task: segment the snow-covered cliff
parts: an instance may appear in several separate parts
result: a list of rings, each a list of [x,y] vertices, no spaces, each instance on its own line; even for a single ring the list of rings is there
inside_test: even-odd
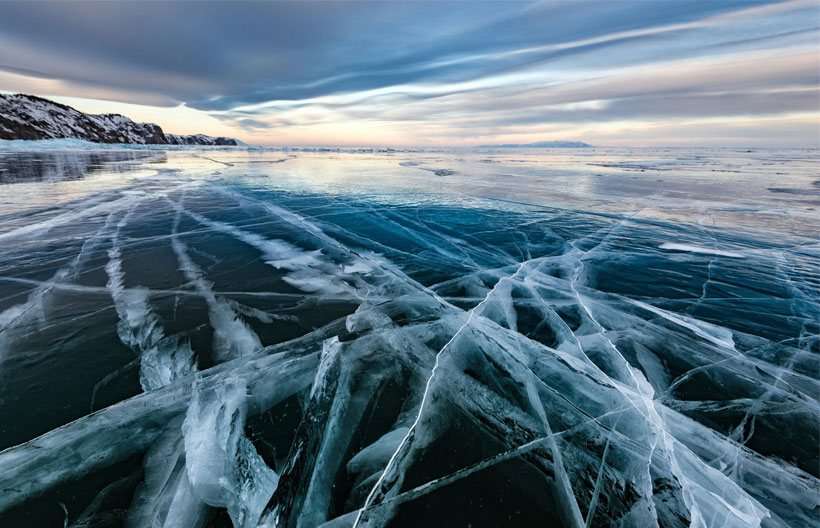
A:
[[[221,137],[215,138],[199,134],[188,136],[165,134],[158,125],[149,123],[137,123],[126,117],[118,114],[104,114],[96,115],[86,114],[68,106],[35,96],[22,94],[0,94],[0,139],[13,140],[27,140],[72,138],[101,143],[192,145],[238,145],[237,140]]]

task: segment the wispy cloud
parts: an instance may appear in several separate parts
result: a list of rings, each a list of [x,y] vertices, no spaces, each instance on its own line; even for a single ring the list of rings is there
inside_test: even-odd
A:
[[[549,131],[575,137],[606,128],[606,123],[685,123],[694,118],[757,118],[773,140],[781,137],[772,116],[788,119],[819,116],[817,45],[820,29],[814,0],[782,2],[638,2],[463,2],[150,3],[113,2],[5,3],[0,21],[0,90],[31,86],[46,95],[67,95],[171,107],[181,104],[207,113],[251,140],[291,142],[333,138],[333,130],[355,131],[363,141],[379,136],[406,143],[457,143],[513,136],[524,138]]]

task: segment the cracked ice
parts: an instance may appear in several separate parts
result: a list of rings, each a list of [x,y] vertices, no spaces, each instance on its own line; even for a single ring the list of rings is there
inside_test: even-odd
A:
[[[815,189],[817,152],[759,150],[754,152],[599,149],[589,152],[318,152],[232,149],[124,150],[108,146],[92,157],[36,151],[38,178],[26,180],[26,152],[0,152],[0,167],[13,176],[0,186],[0,395],[0,523],[4,526],[248,527],[557,526],[580,527],[812,527],[820,511],[819,292],[817,202],[811,193],[771,193],[769,171],[777,169],[782,187]],[[624,168],[661,158],[669,164],[663,180]]]

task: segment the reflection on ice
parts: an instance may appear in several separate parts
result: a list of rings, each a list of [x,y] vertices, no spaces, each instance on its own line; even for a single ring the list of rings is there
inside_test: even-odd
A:
[[[816,205],[803,194],[768,192],[771,153],[657,151],[329,153],[181,149],[167,152],[147,149],[128,173],[102,167],[79,181],[61,180],[0,186],[0,198],[7,206],[0,218],[0,408],[4,449],[0,456],[0,524],[14,526],[216,527],[506,526],[810,526],[820,510],[820,382],[817,233],[810,223]],[[778,152],[777,171],[791,174],[783,188],[810,187],[816,152]]]
[[[0,184],[8,184],[28,182],[48,182],[81,179],[90,174],[107,171],[126,172],[136,164],[152,159],[158,159],[157,152],[125,150],[88,152],[69,150],[50,151],[45,149],[38,151],[21,151],[4,153],[0,162]]]

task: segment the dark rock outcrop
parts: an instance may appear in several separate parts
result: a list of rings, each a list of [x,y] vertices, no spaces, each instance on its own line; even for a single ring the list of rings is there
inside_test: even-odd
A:
[[[165,136],[168,144],[175,145],[206,145],[229,146],[234,146],[239,145],[237,141],[231,138],[221,137],[212,137],[200,134],[192,135],[184,135],[166,134]]]

